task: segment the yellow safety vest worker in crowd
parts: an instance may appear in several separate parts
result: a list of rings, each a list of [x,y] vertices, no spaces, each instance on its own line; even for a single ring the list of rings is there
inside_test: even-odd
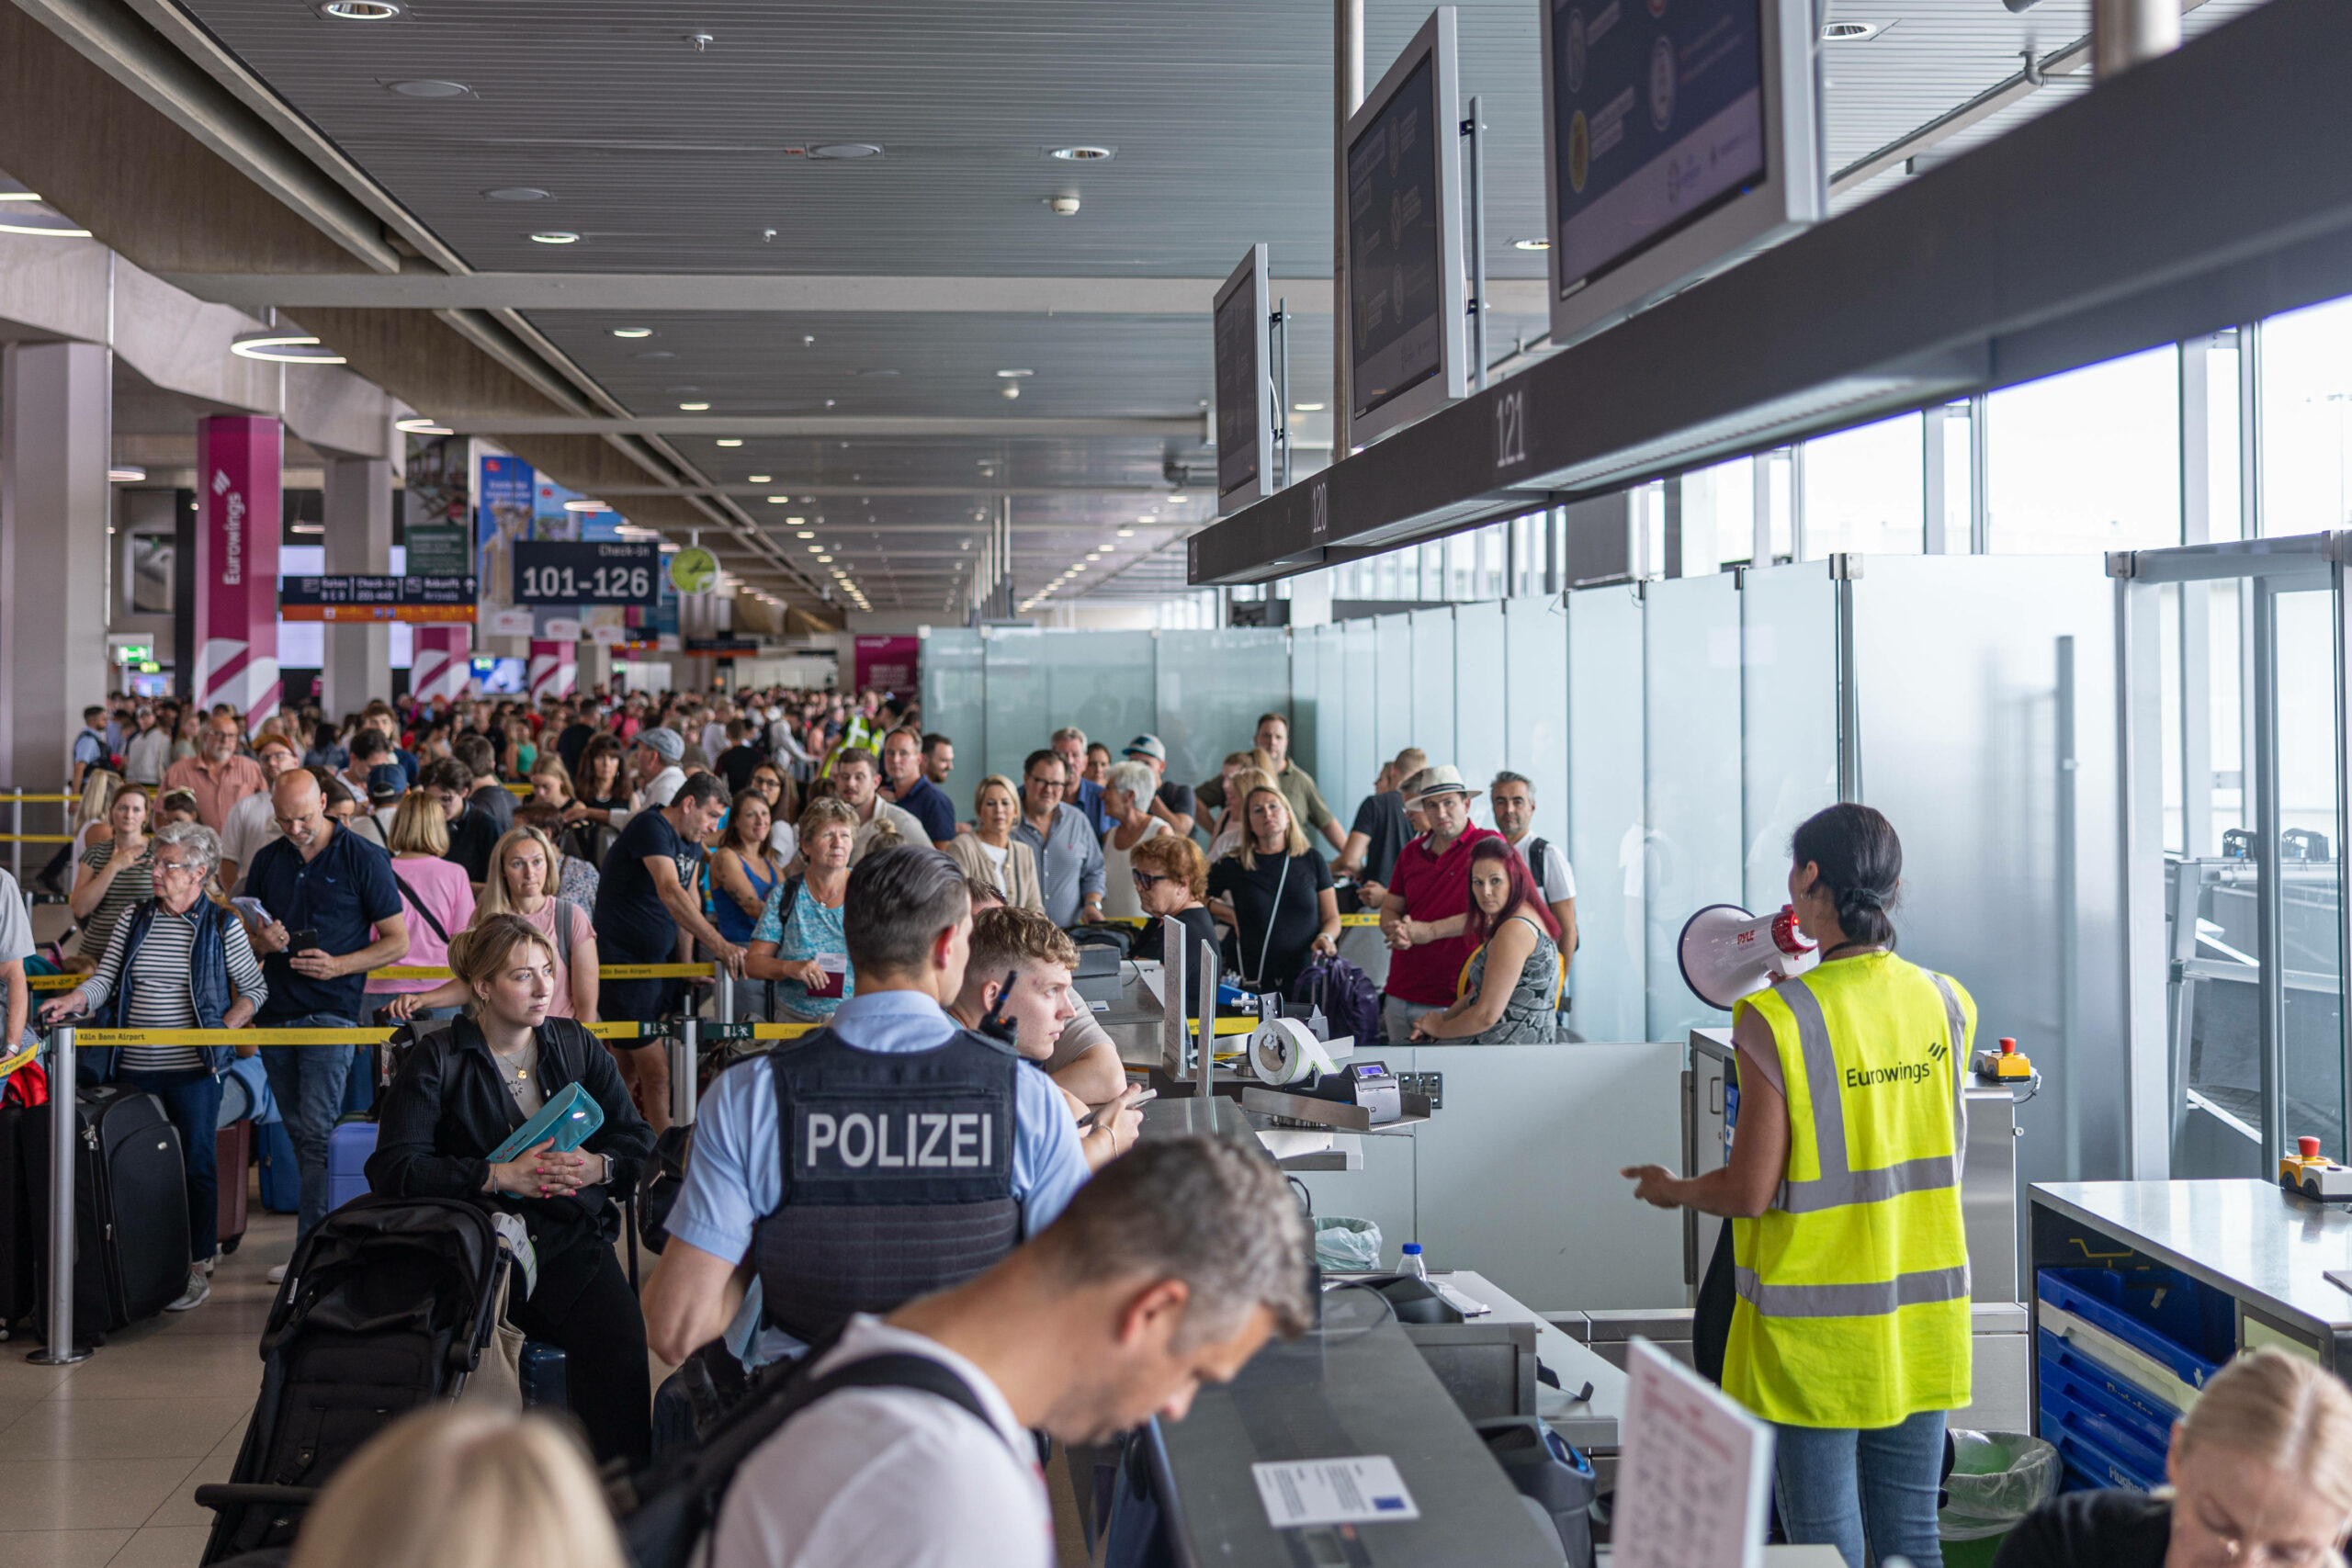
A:
[[[1770,1026],[1778,1051],[1791,1132],[1786,1178],[1764,1215],[1733,1219],[1736,1302],[1724,1363],[1724,1390],[1759,1416],[1796,1427],[1878,1428],[1921,1411],[1956,1409],[1971,1403],[1970,1278],[1960,1189],[1965,1134],[1963,1071],[1974,1029],[1974,1004],[1958,983],[1880,950],[1833,961],[1740,1002]]]

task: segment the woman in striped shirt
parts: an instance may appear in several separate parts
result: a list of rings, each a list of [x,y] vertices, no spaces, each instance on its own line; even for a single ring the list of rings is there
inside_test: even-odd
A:
[[[160,829],[150,851],[154,896],[139,902],[116,922],[96,971],[74,990],[43,1005],[42,1024],[87,1012],[99,1026],[147,1030],[237,1029],[246,1025],[268,994],[242,921],[202,896],[221,854],[219,837],[201,823],[175,822]],[[191,1263],[187,1290],[166,1310],[187,1311],[205,1301],[217,1247],[218,1195],[215,1143],[222,1082],[232,1054],[251,1055],[253,1046],[175,1045],[86,1048],[78,1058],[82,1077],[147,1091],[162,1101],[180,1137],[187,1175]]]
[[[92,843],[83,854],[70,897],[73,915],[83,924],[78,957],[95,963],[104,952],[112,930],[125,910],[152,896],[148,863],[149,793],[141,786],[126,784],[115,795],[107,816],[111,836],[107,841]]]

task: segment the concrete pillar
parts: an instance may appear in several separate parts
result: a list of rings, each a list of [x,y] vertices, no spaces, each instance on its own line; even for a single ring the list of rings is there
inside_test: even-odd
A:
[[[421,703],[437,696],[454,701],[463,695],[470,680],[471,626],[419,626],[414,628],[410,690]]]
[[[544,697],[564,697],[573,694],[577,677],[576,646],[572,642],[534,638],[528,644],[528,692],[534,703]]]
[[[324,501],[324,567],[330,574],[381,575],[389,573],[393,516],[392,465],[385,459],[330,458],[326,464]],[[322,672],[323,710],[334,719],[358,712],[369,700],[389,698],[391,689],[389,623],[330,623],[325,628],[325,667]]]
[[[281,527],[282,425],[267,416],[214,415],[198,422],[198,527],[195,698],[206,707],[225,701],[243,716],[248,729],[278,710],[282,694],[277,643],[278,550]]]
[[[589,641],[576,645],[578,660],[575,678],[575,690],[593,690],[600,685],[609,689],[611,680],[612,658],[609,645]]]
[[[84,706],[103,701],[108,688],[106,657],[110,400],[109,369],[105,348],[80,343],[10,344],[0,349],[0,588],[6,613],[0,630],[0,747],[6,748],[4,786],[36,791],[62,789]]]

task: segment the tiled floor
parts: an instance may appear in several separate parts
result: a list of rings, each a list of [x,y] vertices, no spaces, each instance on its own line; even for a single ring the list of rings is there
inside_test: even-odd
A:
[[[198,1483],[227,1480],[260,1383],[259,1335],[274,1292],[265,1272],[292,1251],[294,1219],[260,1212],[256,1204],[244,1242],[218,1265],[211,1298],[201,1307],[123,1331],[78,1366],[52,1369],[27,1364],[21,1357],[37,1347],[18,1337],[0,1348],[0,1568],[188,1568],[199,1560],[211,1517],[190,1498]]]

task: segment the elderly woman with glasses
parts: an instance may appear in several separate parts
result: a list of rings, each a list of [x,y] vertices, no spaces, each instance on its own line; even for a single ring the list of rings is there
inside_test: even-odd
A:
[[[40,1015],[44,1025],[84,1013],[96,1027],[161,1031],[237,1029],[248,1024],[268,992],[242,921],[202,894],[221,855],[220,837],[199,822],[173,822],[157,829],[150,849],[153,896],[131,907],[116,923],[96,970],[74,990],[43,1005]],[[222,1081],[232,1055],[252,1055],[253,1046],[168,1044],[86,1049],[79,1055],[79,1075],[87,1082],[111,1081],[157,1096],[178,1132],[187,1172],[191,1263],[187,1291],[166,1309],[186,1312],[205,1301],[217,1249],[218,1196],[215,1144]]]

